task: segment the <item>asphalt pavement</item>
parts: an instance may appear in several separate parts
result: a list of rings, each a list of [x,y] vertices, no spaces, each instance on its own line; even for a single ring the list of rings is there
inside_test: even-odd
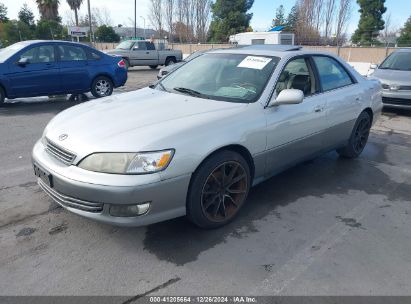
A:
[[[74,215],[60,208],[39,189],[33,174],[30,159],[31,150],[50,118],[74,104],[60,99],[50,101],[44,98],[13,101],[0,109],[0,295],[120,295],[132,297],[144,294],[149,295],[411,295],[411,112],[399,111],[385,112],[374,128],[368,146],[360,158],[355,160],[339,159],[335,151],[297,166],[253,188],[246,205],[233,223],[221,229],[206,231],[198,229],[183,218],[140,228],[121,228],[104,225]],[[153,82],[158,71],[143,68],[131,69],[127,86],[115,94],[143,87]]]

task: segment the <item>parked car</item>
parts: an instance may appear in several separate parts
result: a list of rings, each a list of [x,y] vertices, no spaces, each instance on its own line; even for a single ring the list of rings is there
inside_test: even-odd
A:
[[[375,71],[368,77],[377,79],[382,83],[383,91],[383,103],[385,107],[399,108],[406,109],[411,109],[411,49],[401,49],[391,54],[379,65],[372,65],[371,67]]]
[[[26,41],[14,44],[0,51],[0,105],[4,102],[5,98],[11,99],[15,98],[67,94],[78,94],[90,92],[96,97],[103,97],[111,95],[114,88],[122,86],[127,82],[127,72],[125,68],[125,63],[121,57],[114,57],[105,54],[88,46],[76,43],[57,41]]]
[[[342,157],[354,158],[359,156],[366,145],[372,124],[376,121],[382,108],[380,83],[375,80],[367,80],[339,58],[330,54],[307,51],[279,51],[269,46],[254,49],[220,50],[207,53],[187,63],[151,87],[73,107],[57,115],[47,126],[42,137],[34,146],[33,163],[40,187],[58,203],[68,210],[81,216],[111,224],[130,226],[146,225],[185,215],[195,224],[204,228],[215,228],[228,223],[236,216],[246,200],[250,188],[297,163],[335,149]]]
[[[175,70],[184,64],[190,61],[207,52],[207,50],[205,51],[197,51],[193,53],[184,59],[182,61],[175,64],[166,66],[160,69],[160,70],[157,76],[157,79],[161,79],[161,78]]]
[[[150,66],[150,68],[155,69],[160,65],[168,66],[176,63],[182,61],[182,52],[178,50],[157,50],[154,43],[147,41],[140,41],[128,40],[120,43],[114,50],[110,50],[105,53],[112,54],[120,56],[125,60],[127,67],[140,66]]]

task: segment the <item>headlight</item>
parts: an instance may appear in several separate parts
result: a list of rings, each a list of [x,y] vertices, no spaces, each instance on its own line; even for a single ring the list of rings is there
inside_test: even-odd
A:
[[[86,170],[104,173],[119,174],[145,174],[158,172],[167,168],[174,154],[174,150],[164,150],[164,151],[136,153],[96,153],[88,156],[80,162],[79,167]]]

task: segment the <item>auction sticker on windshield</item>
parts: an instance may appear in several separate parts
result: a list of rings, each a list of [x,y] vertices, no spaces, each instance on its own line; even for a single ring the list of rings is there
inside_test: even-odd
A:
[[[238,66],[238,67],[256,69],[261,70],[272,60],[271,58],[261,57],[251,56],[247,56]]]

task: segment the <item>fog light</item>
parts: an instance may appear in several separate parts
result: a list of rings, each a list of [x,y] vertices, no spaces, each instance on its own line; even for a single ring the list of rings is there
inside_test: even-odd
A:
[[[146,202],[141,204],[135,205],[112,205],[110,208],[110,214],[111,216],[120,217],[131,217],[140,216],[145,214],[149,211],[151,202]]]

